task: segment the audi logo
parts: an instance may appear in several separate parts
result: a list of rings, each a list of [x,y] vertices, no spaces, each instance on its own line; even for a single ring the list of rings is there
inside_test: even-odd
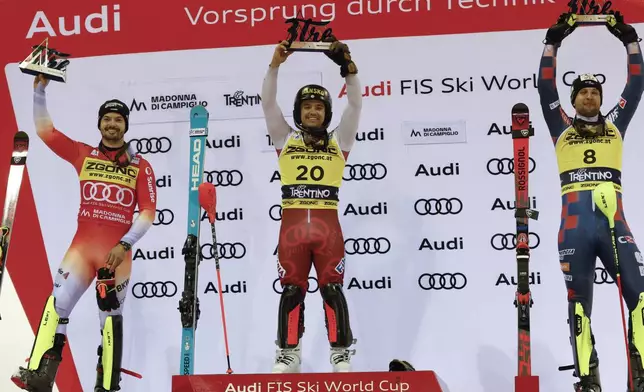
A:
[[[314,293],[318,291],[319,290],[319,286],[318,281],[315,277],[308,277],[308,284],[307,293]],[[280,279],[278,278],[274,280],[273,284],[273,288],[274,292],[278,294],[282,294],[283,290],[283,289],[280,283]]]
[[[136,200],[133,189],[126,188],[113,184],[109,184],[93,182],[83,182],[82,193],[83,200],[89,201],[106,202],[112,204],[117,204],[125,207],[129,207],[133,205]]]
[[[444,198],[436,199],[433,198],[429,199],[419,199],[415,202],[414,207],[415,210],[418,215],[446,215],[451,214],[455,215],[460,213],[463,209],[463,205],[460,199],[456,198]]]
[[[282,209],[281,205],[274,205],[270,207],[269,212],[269,217],[274,221],[280,221],[282,218]]]
[[[246,253],[246,246],[239,242],[233,243],[217,243],[217,247],[216,251],[219,258],[226,259],[240,259],[244,257]],[[211,243],[208,243],[201,246],[201,255],[203,259],[208,260],[215,258],[215,249]]]
[[[360,254],[387,254],[391,247],[391,243],[386,237],[379,237],[377,238],[350,238],[344,241],[345,251],[347,255]]]
[[[143,154],[148,154],[165,153],[169,152],[172,147],[172,141],[167,137],[162,137],[158,138],[155,137],[151,138],[130,139],[129,144],[134,146],[137,152]]]
[[[243,180],[243,176],[241,172],[237,170],[216,170],[214,171],[205,171],[204,174],[206,177],[205,181],[211,183],[216,186],[226,187],[227,186],[237,186],[241,184]]]
[[[347,164],[344,168],[349,170],[345,177],[343,175],[343,180],[347,181],[356,180],[354,181],[369,180],[379,180],[384,179],[387,174],[387,169],[385,165],[380,163],[368,163],[366,164]]]
[[[462,290],[467,284],[467,277],[462,273],[436,273],[432,274],[428,273],[424,273],[418,277],[418,284],[421,289],[426,290]]]
[[[505,234],[497,233],[492,236],[490,242],[493,249],[498,250],[511,250],[516,248],[516,234],[510,233]],[[528,241],[530,249],[534,249],[539,246],[540,242],[540,237],[535,233],[529,231],[529,237]]]
[[[605,268],[597,267],[594,272],[594,283],[597,284],[611,284],[615,283],[615,282]]]
[[[178,289],[176,284],[171,281],[160,282],[162,281],[157,281],[155,282],[138,282],[132,286],[132,293],[134,297],[139,299],[144,298],[153,298],[172,297],[177,294]]]
[[[487,163],[487,170],[490,174],[495,175],[508,175],[514,173],[514,160],[510,158],[491,158]],[[536,166],[535,160],[531,157],[529,157],[530,166],[529,173],[531,173],[535,170]]]

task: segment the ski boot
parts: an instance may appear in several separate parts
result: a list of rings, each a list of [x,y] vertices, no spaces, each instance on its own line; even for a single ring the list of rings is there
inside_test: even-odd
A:
[[[356,350],[354,349],[351,350],[347,348],[335,347],[330,348],[330,362],[333,367],[333,372],[351,372],[351,365],[350,360],[351,356],[355,354]]]
[[[293,348],[278,348],[276,354],[276,358],[273,366],[272,373],[301,373],[301,339],[297,346]],[[278,343],[276,340],[276,344]]]
[[[58,368],[62,360],[62,353],[65,343],[65,335],[61,334],[54,334],[54,346],[43,353],[38,368],[34,370],[20,366],[17,372],[12,375],[11,380],[15,385],[24,390],[32,392],[51,392],[54,384]]]
[[[590,375],[581,377],[579,382],[574,384],[575,392],[602,392],[599,370],[598,364],[595,363],[590,365]],[[577,377],[575,372],[573,372],[573,376]]]

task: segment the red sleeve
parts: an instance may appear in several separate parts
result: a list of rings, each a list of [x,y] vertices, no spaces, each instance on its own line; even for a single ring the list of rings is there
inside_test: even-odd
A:
[[[82,149],[84,145],[83,143],[73,140],[52,126],[51,128],[38,130],[38,135],[43,142],[59,157],[73,164],[75,163],[81,154]]]
[[[157,197],[156,180],[154,172],[149,162],[141,158],[139,168],[139,174],[140,178],[137,182],[136,190],[139,209],[139,215],[148,215],[150,222],[153,222],[156,211]]]

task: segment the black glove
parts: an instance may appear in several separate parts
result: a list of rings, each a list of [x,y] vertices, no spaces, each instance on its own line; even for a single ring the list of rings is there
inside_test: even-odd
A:
[[[332,42],[329,50],[324,52],[327,57],[328,57],[338,65],[340,66],[340,73],[342,77],[346,77],[349,74],[357,74],[358,72],[357,67],[353,61],[352,61],[349,49],[347,45],[339,41],[332,35],[323,41],[325,42]]]
[[[606,23],[607,29],[624,44],[624,46],[634,42],[639,42],[640,40],[634,28],[630,25],[624,23],[624,19],[618,10],[614,15],[614,19],[610,18]]]
[[[544,43],[551,45],[559,46],[563,40],[575,30],[578,26],[574,17],[569,13],[561,14],[557,22],[548,29]]]
[[[117,310],[120,306],[117,296],[115,281],[115,274],[111,272],[108,268],[100,268],[97,272],[96,293],[98,306],[101,311]]]

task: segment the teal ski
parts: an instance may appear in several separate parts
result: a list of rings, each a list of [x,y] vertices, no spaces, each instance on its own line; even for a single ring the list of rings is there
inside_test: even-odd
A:
[[[201,209],[198,197],[198,189],[203,180],[205,151],[206,142],[208,131],[209,112],[202,106],[194,106],[190,112],[190,151],[187,237],[182,250],[185,262],[184,286],[178,310],[181,314],[182,329],[180,375],[194,375],[195,334],[200,313],[198,295],[198,268],[201,257],[199,241]]]

